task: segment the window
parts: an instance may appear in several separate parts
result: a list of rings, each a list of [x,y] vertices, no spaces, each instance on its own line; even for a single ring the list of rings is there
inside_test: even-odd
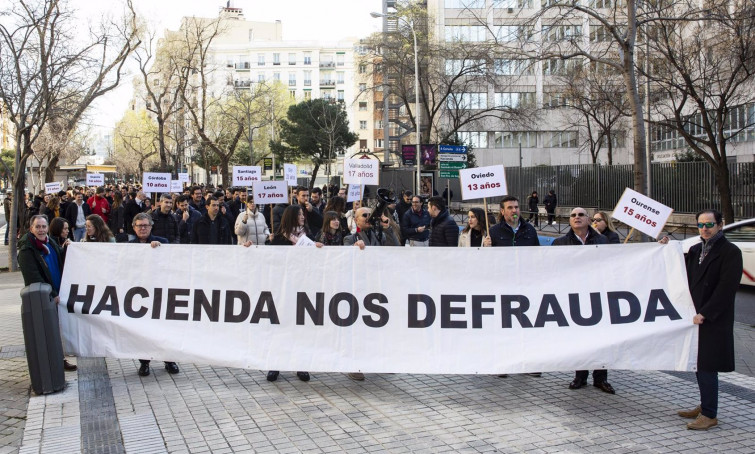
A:
[[[535,105],[535,92],[503,92],[501,93],[494,93],[494,99],[495,107],[499,108],[502,107],[516,109]]]
[[[463,9],[470,8],[485,8],[485,0],[445,0],[445,8]]]
[[[281,73],[279,72],[274,72],[273,75],[273,80],[276,81],[280,81],[281,79]]]
[[[543,132],[543,146],[546,148],[577,148],[578,144],[578,131],[549,131],[547,132]]]
[[[260,83],[264,83],[265,81],[265,73],[258,73],[257,80]]]
[[[367,111],[367,102],[359,102],[358,107],[360,112],[361,111]]]
[[[265,54],[263,53],[259,53],[257,54],[258,58],[258,66],[264,66],[265,64]]]
[[[365,74],[367,71],[367,65],[365,64],[360,64],[358,68],[358,73],[361,74]]]
[[[471,146],[474,148],[487,148],[488,143],[487,138],[487,132],[457,132],[457,137],[460,142]]]
[[[496,75],[530,75],[534,74],[533,66],[529,60],[519,59],[494,59],[494,70]]]
[[[296,58],[296,53],[289,53],[288,56],[289,65],[295,65],[297,61]]]
[[[493,8],[510,9],[533,9],[533,0],[493,0]]]
[[[367,139],[360,139],[359,144],[360,149],[366,149],[367,147]]]
[[[567,107],[573,104],[567,95],[562,92],[545,92],[543,96],[543,108],[552,108]]]
[[[289,72],[288,75],[288,85],[291,86],[295,86],[296,84],[296,73],[294,72]]]
[[[590,42],[608,42],[612,40],[612,37],[610,33],[608,28],[603,25],[590,25]]]
[[[588,3],[590,8],[599,9],[608,9],[623,8],[627,5],[624,0],[589,0]]]
[[[581,62],[580,60],[547,59],[543,61],[543,75],[555,75],[562,76],[566,75],[570,72],[580,66]]]
[[[494,132],[494,148],[518,148],[520,141],[523,148],[533,148],[537,147],[537,132],[533,131],[524,131],[520,132]]]
[[[345,94],[344,90],[338,90],[337,93],[337,100],[343,102],[345,99]]]
[[[311,52],[304,52],[304,65],[311,65]]]
[[[450,109],[462,109],[466,110],[471,109],[487,109],[487,93],[482,92],[480,93],[459,93],[451,94],[447,99],[447,107]]]
[[[359,126],[360,130],[366,130],[367,128],[367,121],[363,120],[360,120],[359,122]]]
[[[486,31],[488,30],[483,26],[459,26],[453,25],[451,26],[445,26],[445,41],[450,42],[454,41],[475,42],[484,42],[487,38]]]
[[[336,83],[339,84],[344,84],[345,78],[345,74],[343,71],[340,71],[336,72]]]
[[[273,53],[273,65],[280,65],[280,53]]]
[[[542,33],[544,41],[553,42],[567,41],[579,38],[582,34],[582,29],[581,25],[553,25],[551,26],[543,26],[543,31]]]
[[[446,75],[484,75],[486,70],[486,64],[484,60],[472,59],[466,60],[445,60]]]
[[[336,65],[340,67],[345,65],[345,54],[341,53],[337,53],[339,54],[336,54]]]
[[[494,28],[495,39],[499,42],[506,42],[529,41],[533,38],[533,28],[529,26],[517,25],[501,25]]]
[[[611,137],[611,144],[613,148],[624,148],[626,140],[625,139],[625,135],[623,131],[613,132],[610,137]],[[608,147],[608,137],[604,135],[601,139],[601,143],[603,147]]]
[[[312,75],[312,71],[308,70],[309,71],[304,71],[304,86],[311,86],[312,82],[311,75]]]
[[[305,89],[304,92],[304,99],[307,100],[311,100],[312,96],[311,90],[307,89]]]
[[[383,149],[383,139],[376,139],[375,138],[374,143],[375,148]]]
[[[367,90],[367,86],[366,83],[360,83],[358,87],[360,92],[363,92]]]
[[[380,129],[380,130],[384,129],[384,125],[383,120],[377,120],[375,123],[375,129]]]
[[[296,90],[289,90],[289,98],[291,99],[295,99],[296,97]]]

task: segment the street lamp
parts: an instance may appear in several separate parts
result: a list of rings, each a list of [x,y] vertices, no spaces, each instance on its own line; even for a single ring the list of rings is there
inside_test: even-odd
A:
[[[415,72],[415,110],[416,150],[415,154],[416,174],[416,182],[415,194],[419,195],[421,185],[420,174],[421,145],[420,126],[421,110],[419,96],[419,79],[418,52],[417,37],[413,21],[404,18],[400,16],[383,13],[371,12],[370,15],[374,18],[382,18],[386,19],[390,18],[403,19],[406,24],[410,27],[413,37]],[[389,137],[387,133],[388,129],[388,123],[386,120],[386,133],[384,139],[384,145],[386,150],[388,149]],[[386,106],[384,107],[386,115],[388,111],[387,107],[387,95],[384,99]]]

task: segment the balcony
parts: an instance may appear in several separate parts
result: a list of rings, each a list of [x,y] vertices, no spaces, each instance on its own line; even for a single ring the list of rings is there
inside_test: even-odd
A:
[[[252,84],[251,80],[235,80],[234,83],[234,87],[237,89],[241,89],[250,88],[251,84]]]
[[[319,67],[322,68],[335,68],[336,66],[335,62],[331,61],[322,61],[319,63]]]
[[[312,81],[310,80],[304,80],[304,86],[310,86],[312,85]]]
[[[320,87],[335,87],[336,83],[335,80],[321,80],[320,83]]]
[[[291,86],[296,86],[296,80],[289,80],[288,82],[288,86],[293,87]]]
[[[238,71],[249,71],[250,69],[250,62],[241,62],[235,64],[235,69]]]

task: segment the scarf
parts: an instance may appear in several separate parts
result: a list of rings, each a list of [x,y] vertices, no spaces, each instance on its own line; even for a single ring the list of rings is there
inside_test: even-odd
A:
[[[704,239],[702,249],[700,255],[698,264],[702,264],[703,260],[707,256],[715,242],[724,236],[723,231],[719,231],[719,232],[706,241]]]
[[[45,237],[44,241],[40,240],[33,234],[29,233],[30,242],[34,247],[36,249],[40,251],[44,255],[49,255],[50,251],[48,244],[48,237]]]
[[[301,236],[305,234],[305,230],[303,226],[299,226],[289,235],[288,239],[294,244],[296,244],[301,237]]]
[[[343,237],[340,229],[333,233],[327,232],[323,232],[322,239],[323,244],[328,245],[343,245]]]

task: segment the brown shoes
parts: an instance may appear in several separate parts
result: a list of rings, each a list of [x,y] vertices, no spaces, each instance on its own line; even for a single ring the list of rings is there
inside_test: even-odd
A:
[[[355,381],[364,381],[365,379],[365,377],[363,373],[355,372],[351,372],[353,373],[348,373],[347,376],[351,379]]]
[[[687,424],[687,428],[691,430],[707,430],[712,427],[716,426],[718,423],[717,418],[709,418],[701,414],[700,413],[694,421]]]
[[[76,371],[77,369],[77,365],[75,364],[69,363],[65,358],[64,360],[64,364],[63,366],[65,371]]]
[[[701,410],[701,406],[698,405],[698,406],[691,410],[681,410],[677,412],[678,415],[683,418],[693,419],[698,417],[699,414],[700,416]]]

